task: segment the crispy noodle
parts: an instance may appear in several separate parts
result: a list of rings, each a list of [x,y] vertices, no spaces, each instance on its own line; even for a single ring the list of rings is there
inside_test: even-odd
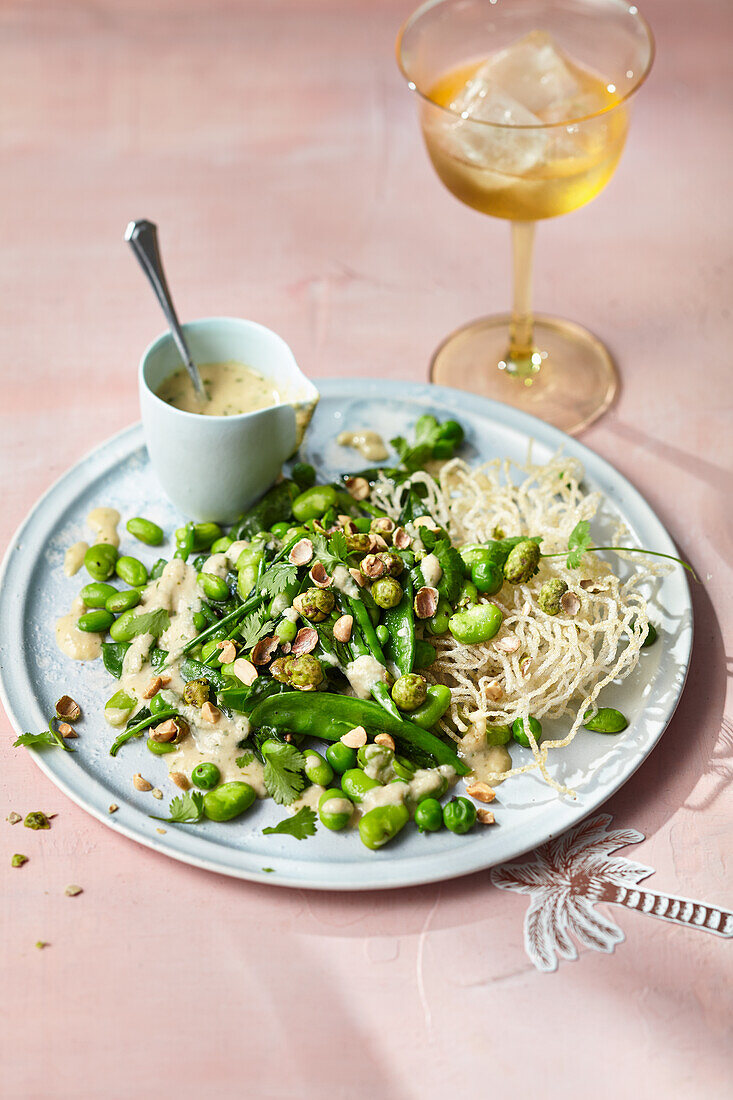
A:
[[[440,726],[460,746],[464,736],[493,723],[508,723],[522,717],[530,742],[533,761],[505,772],[491,772],[481,777],[492,783],[536,769],[560,794],[575,794],[548,774],[547,763],[551,750],[568,747],[581,726],[585,712],[597,710],[596,700],[605,686],[628,675],[636,667],[648,629],[647,604],[639,586],[668,570],[634,554],[634,570],[626,581],[613,574],[609,564],[594,554],[586,554],[579,569],[568,570],[564,557],[540,561],[539,571],[527,584],[506,584],[491,599],[505,616],[499,633],[487,643],[465,646],[448,633],[436,639],[436,659],[426,672],[427,679],[450,686],[453,701]],[[542,553],[566,552],[570,533],[580,520],[591,520],[602,504],[602,493],[582,491],[583,467],[578,460],[557,454],[547,465],[533,465],[530,456],[526,466],[498,459],[474,469],[456,458],[431,475],[423,471],[413,475],[408,484],[425,486],[427,510],[448,530],[455,545],[485,542],[493,538],[525,534],[542,536]],[[581,602],[576,616],[545,614],[536,603],[542,584],[551,577],[561,577]],[[529,715],[539,719],[573,718],[567,734],[560,739],[536,742],[529,728]],[[383,477],[376,484],[372,499],[397,520],[404,488]],[[513,470],[524,476],[518,485],[512,482]],[[506,640],[510,648],[519,643],[512,653],[501,648]]]

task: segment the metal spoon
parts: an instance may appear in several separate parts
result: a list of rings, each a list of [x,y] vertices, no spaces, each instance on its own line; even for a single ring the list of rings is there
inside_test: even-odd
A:
[[[129,222],[125,232],[125,239],[130,245],[149,281],[163,310],[176,346],[189,374],[199,401],[203,404],[209,400],[202,383],[199,372],[193,360],[181,328],[172,300],[165,276],[159,248],[156,224],[146,220],[138,220]]]

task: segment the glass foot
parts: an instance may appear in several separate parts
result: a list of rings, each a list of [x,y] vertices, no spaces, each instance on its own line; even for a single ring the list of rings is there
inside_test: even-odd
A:
[[[500,401],[532,414],[568,433],[580,432],[606,411],[613,401],[619,386],[618,375],[611,356],[602,343],[587,330],[570,321],[537,315],[534,319],[534,336],[538,351],[524,359],[511,363],[506,361],[510,318],[508,314],[482,318],[455,331],[437,349],[431,362],[430,377],[432,382],[465,390]]]

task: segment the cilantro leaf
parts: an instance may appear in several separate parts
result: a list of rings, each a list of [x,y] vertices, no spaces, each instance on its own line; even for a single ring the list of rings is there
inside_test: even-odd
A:
[[[280,594],[288,588],[297,578],[297,566],[281,561],[273,564],[262,576],[259,586],[261,592],[273,596]]]
[[[29,747],[39,748],[44,746],[59,747],[68,752],[74,751],[53,728],[53,718],[49,723],[48,729],[43,730],[39,733],[21,733],[11,747]]]
[[[196,792],[187,792],[172,799],[169,809],[170,817],[159,817],[155,815],[150,815],[153,819],[173,823],[197,823],[201,821],[203,814],[203,794]]]
[[[314,558],[322,563],[328,572],[346,560],[348,553],[345,537],[342,532],[335,532],[329,539],[317,534],[311,538],[314,549]]]
[[[235,759],[235,763],[239,768],[244,768],[254,761],[255,757],[254,752],[248,751]]]
[[[293,745],[286,742],[277,742],[269,746],[265,756],[264,783],[267,790],[277,804],[290,805],[304,789],[305,777],[302,771],[306,759]]]
[[[163,607],[155,610],[137,615],[132,618],[127,629],[128,636],[134,637],[149,633],[155,638],[159,638],[170,627],[170,620],[168,612]]]
[[[461,426],[455,420],[449,419],[440,424],[434,416],[427,414],[418,418],[415,424],[415,442],[412,444],[402,436],[395,437],[390,442],[397,452],[404,467],[410,472],[422,469],[430,459],[449,459],[463,442],[464,432]]]
[[[267,625],[269,621],[266,611],[263,608],[252,612],[243,619],[239,626],[239,635],[245,650],[251,649],[256,643],[262,637],[267,633]]]
[[[567,568],[572,569],[579,568],[584,555],[591,545],[590,528],[590,524],[589,520],[580,520],[574,528],[569,537],[568,544]]]
[[[262,830],[264,835],[279,834],[290,835],[299,840],[315,834],[316,830],[316,814],[311,808],[304,806],[293,816],[283,820],[273,827],[267,827]]]

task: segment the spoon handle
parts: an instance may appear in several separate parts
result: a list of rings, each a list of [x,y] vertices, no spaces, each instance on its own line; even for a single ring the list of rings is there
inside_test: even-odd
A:
[[[196,394],[202,403],[208,400],[197,368],[191,356],[174,307],[165,275],[159,248],[156,224],[146,220],[138,220],[129,222],[125,232],[125,239],[130,245],[150,283],[162,308],[178,350],[191,378]]]

